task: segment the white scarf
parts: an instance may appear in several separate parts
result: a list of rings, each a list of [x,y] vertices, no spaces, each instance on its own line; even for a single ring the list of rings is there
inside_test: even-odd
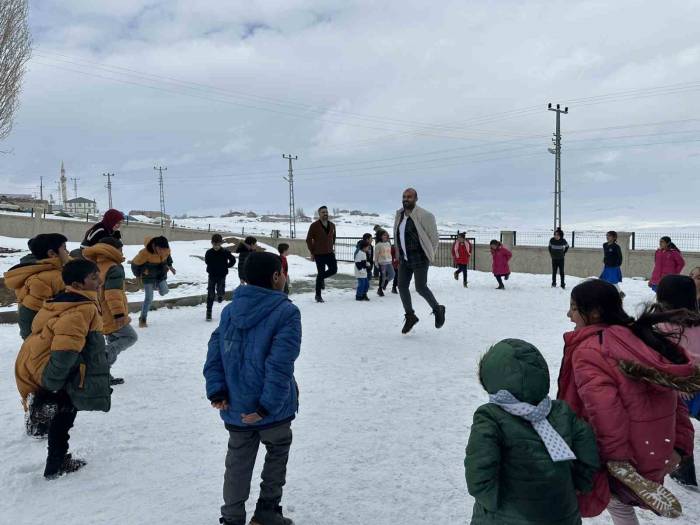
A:
[[[547,396],[536,406],[520,401],[507,390],[500,390],[496,393],[489,396],[490,402],[495,404],[508,413],[523,418],[531,424],[542,440],[551,458],[555,462],[575,460],[576,456],[562,437],[552,426],[547,419],[552,407],[552,400]]]

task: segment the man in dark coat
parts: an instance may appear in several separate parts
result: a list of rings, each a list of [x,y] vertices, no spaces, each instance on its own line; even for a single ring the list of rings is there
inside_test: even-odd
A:
[[[327,206],[321,206],[318,211],[319,219],[310,225],[307,236],[306,241],[312,261],[315,261],[317,268],[316,289],[315,300],[320,303],[324,302],[321,293],[325,286],[325,279],[334,276],[337,272],[337,262],[335,254],[336,228],[334,224],[329,221],[329,215]]]

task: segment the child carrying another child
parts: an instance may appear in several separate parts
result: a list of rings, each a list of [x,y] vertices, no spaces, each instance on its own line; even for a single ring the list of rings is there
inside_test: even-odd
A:
[[[251,480],[259,446],[262,441],[267,450],[263,466],[259,497],[251,525],[292,525],[292,520],[284,517],[280,505],[292,439],[291,423],[298,409],[298,389],[294,376],[294,363],[300,352],[302,327],[300,311],[283,292],[285,282],[280,257],[270,253],[251,253],[248,258],[246,277],[248,286],[240,286],[234,292],[232,301],[223,309],[219,326],[211,335],[203,373],[206,381],[206,394],[213,407],[219,410],[229,435],[220,524],[229,525],[246,525],[245,505],[249,496]]]
[[[576,494],[591,491],[593,478],[599,467],[596,439],[590,426],[578,418],[564,401],[554,401],[549,398],[550,378],[547,363],[539,351],[531,344],[518,339],[506,339],[493,346],[479,362],[479,378],[491,401],[476,410],[466,451],[465,468],[469,493],[475,498],[471,525],[580,525],[581,521]]]
[[[458,234],[452,249],[453,264],[457,269],[454,273],[455,280],[459,280],[459,274],[463,273],[463,284],[464,288],[468,288],[468,267],[470,260],[472,248],[471,243],[466,238],[466,234],[462,232]]]
[[[67,289],[46,302],[37,315],[32,327],[32,333],[25,341],[16,360],[15,371],[17,386],[25,406],[28,396],[33,395],[45,405],[53,407],[48,411],[53,413],[48,430],[48,452],[44,474],[45,479],[54,479],[64,474],[76,471],[85,465],[85,461],[73,457],[69,452],[69,431],[73,425],[77,411],[110,411],[111,389],[109,385],[109,374],[97,294],[101,284],[98,267],[90,260],[78,259],[67,263],[61,273]]]
[[[138,339],[137,333],[131,325],[131,320],[129,315],[128,302],[125,291],[125,271],[122,264],[125,260],[122,252],[123,244],[120,240],[113,237],[102,237],[95,245],[83,248],[83,257],[96,263],[99,269],[102,285],[98,294],[103,320],[103,331],[107,343],[106,348],[107,362],[110,368],[116,363],[118,355],[135,344]],[[110,385],[124,384],[124,379],[112,376],[110,371]]]
[[[164,235],[146,239],[145,246],[133,259],[131,265],[133,274],[143,282],[145,295],[139,320],[139,328],[147,327],[147,316],[153,301],[154,289],[158,288],[158,292],[162,297],[169,292],[167,278],[169,270],[174,276],[177,272],[173,267],[173,262],[168,240]]]
[[[234,255],[228,250],[223,248],[223,237],[219,234],[214,234],[211,240],[212,248],[208,249],[205,255],[206,268],[208,275],[208,281],[206,311],[206,320],[211,322],[213,305],[215,297],[218,303],[222,303],[225,295],[225,285],[226,277],[230,268],[234,266],[236,262]]]
[[[53,297],[65,288],[61,273],[64,265],[71,260],[66,247],[67,238],[63,234],[52,233],[50,234],[39,234],[28,242],[32,257],[27,257],[24,261],[8,270],[4,275],[6,287],[14,290],[18,304],[18,319],[20,334],[23,340],[31,334],[33,320],[45,301]]]
[[[354,259],[355,264],[354,273],[357,280],[356,299],[358,301],[369,301],[367,294],[369,290],[369,283],[370,277],[368,273],[369,269],[368,262],[368,254],[371,246],[370,241],[363,239],[358,242],[357,248]]]

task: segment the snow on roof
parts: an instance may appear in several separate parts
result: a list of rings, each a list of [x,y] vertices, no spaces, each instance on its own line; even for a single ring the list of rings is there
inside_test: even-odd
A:
[[[93,203],[93,205],[96,201],[82,197],[77,197],[79,198],[70,199],[65,202],[67,203]]]

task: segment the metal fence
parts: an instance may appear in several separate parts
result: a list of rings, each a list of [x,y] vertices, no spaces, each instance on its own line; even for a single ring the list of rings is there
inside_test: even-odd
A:
[[[678,232],[671,234],[660,232],[636,232],[632,234],[631,247],[634,250],[650,250],[658,248],[660,238],[667,235],[671,237],[672,241],[681,251],[696,252],[700,252],[700,233],[696,232]]]
[[[434,266],[447,267],[452,266],[453,262],[452,253],[452,248],[456,239],[456,235],[441,235],[438,247],[433,264]],[[360,239],[357,237],[337,237],[335,247],[336,259],[341,262],[354,262],[355,251],[357,244]],[[472,246],[472,251],[470,261],[470,269],[476,270],[476,239],[472,237],[467,237]]]

